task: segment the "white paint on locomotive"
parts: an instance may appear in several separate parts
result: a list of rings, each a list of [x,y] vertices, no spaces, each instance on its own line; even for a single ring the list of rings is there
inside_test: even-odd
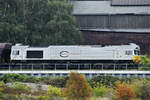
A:
[[[60,46],[55,45],[57,46],[52,45],[47,47],[33,47],[20,45],[16,45],[12,46],[11,56],[11,60],[14,61],[21,60],[19,61],[39,60],[41,61],[46,60],[111,60],[115,61],[124,60],[130,60],[132,61],[134,57],[139,55],[140,51],[140,47],[137,45],[133,43],[128,44],[130,45],[123,45],[105,46],[103,47],[99,45],[74,45],[66,46],[64,45]]]

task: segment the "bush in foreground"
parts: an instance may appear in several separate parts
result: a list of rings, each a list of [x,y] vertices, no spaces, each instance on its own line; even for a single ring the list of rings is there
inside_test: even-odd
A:
[[[140,70],[150,70],[150,58],[146,56],[141,56],[141,60],[142,68],[141,66]]]
[[[131,84],[131,86],[135,93],[137,98],[141,99],[142,100],[150,100],[150,81],[143,79],[139,80],[137,80]]]
[[[135,93],[134,92],[127,84],[123,83],[121,84],[117,84],[116,91],[116,95],[118,96],[118,100],[131,100],[135,97]]]
[[[30,87],[25,84],[20,83],[16,83],[13,87],[15,89],[21,90],[24,91],[30,91],[31,89],[31,87]]]
[[[53,77],[55,78],[49,77],[42,77],[41,79],[40,77],[40,82],[43,83],[57,87],[61,88],[65,87],[66,83],[69,78],[67,77]]]
[[[50,85],[48,88],[48,90],[45,96],[42,96],[42,95],[38,97],[40,100],[59,100],[59,98],[63,96],[62,91],[62,89],[60,88],[55,87]]]
[[[83,75],[78,73],[72,72],[70,75],[69,80],[67,82],[66,89],[64,90],[64,94],[67,98],[69,100],[88,100],[92,95],[92,89],[88,83]]]
[[[102,83],[101,85],[97,85],[99,86],[93,88],[94,92],[96,97],[104,97],[107,91],[107,89]]]
[[[39,82],[39,78],[32,76],[23,75],[17,74],[6,74],[2,76],[0,76],[0,81],[3,81],[4,83],[15,82],[28,82],[35,83]]]

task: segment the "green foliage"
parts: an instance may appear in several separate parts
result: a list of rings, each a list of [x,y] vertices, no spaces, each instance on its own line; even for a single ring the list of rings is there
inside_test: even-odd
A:
[[[114,86],[116,81],[121,81],[121,79],[117,77],[109,76],[96,76],[98,77],[94,77],[88,80],[89,84],[93,87],[96,87],[98,83],[100,86],[102,84],[106,86]]]
[[[31,89],[32,88],[24,84],[20,83],[17,83],[13,85],[13,88],[18,89],[24,91],[30,91]]]
[[[146,56],[142,56],[141,58],[142,68],[141,66],[140,70],[150,70],[150,58]]]
[[[83,75],[78,73],[72,72],[70,75],[68,82],[67,80],[66,89],[64,91],[64,95],[66,96],[68,100],[87,100],[91,97],[92,93],[92,89],[88,83]]]
[[[46,84],[54,86],[63,88],[64,86],[65,88],[66,83],[69,78],[70,77],[57,77],[51,78],[53,77],[42,77],[40,80],[41,82]]]
[[[145,70],[146,71],[150,70],[150,66],[143,66],[139,69],[141,70]]]
[[[0,3],[0,42],[9,42],[14,44],[15,43],[21,43],[31,45],[39,45],[60,44],[80,44],[82,41],[82,35],[80,31],[75,27],[75,17],[72,16],[73,6],[70,4],[65,1],[67,0],[1,0]]]
[[[2,82],[0,82],[0,100],[4,100],[2,99],[3,97],[3,91],[5,87],[5,84]]]
[[[55,78],[49,77],[44,77],[40,78],[32,76],[23,75],[17,74],[6,74],[2,76],[0,76],[0,81],[2,81],[6,83],[7,83],[11,82],[9,83],[16,82],[23,82],[38,83],[42,83],[58,87],[65,87],[65,85],[67,81],[69,78],[67,77],[53,77]]]
[[[102,83],[101,85],[97,85],[99,86],[93,88],[95,95],[95,96],[100,97],[104,97],[107,91],[107,89]]]
[[[141,61],[143,65],[149,65],[150,63],[150,58],[146,56],[141,56]]]
[[[56,97],[62,97],[62,92],[61,88],[54,87],[52,86],[47,87],[49,88],[47,93],[49,100],[52,100]]]
[[[141,99],[142,100],[150,100],[150,81],[143,79],[139,80],[135,80],[131,85],[131,86],[135,93],[137,98]]]
[[[59,88],[49,85],[47,94],[45,95],[47,96],[42,96],[42,95],[38,97],[40,100],[53,100],[57,99],[57,100],[64,95],[62,95],[62,90],[63,89]]]
[[[117,100],[117,97],[115,93],[115,89],[111,87],[110,87],[108,88],[107,89],[107,93],[106,91],[105,97],[111,98],[109,99],[111,100]]]
[[[35,83],[39,82],[39,79],[35,77],[31,76],[22,75],[18,74],[6,74],[2,76],[1,75],[0,80],[6,82],[4,83],[13,82],[30,82]]]

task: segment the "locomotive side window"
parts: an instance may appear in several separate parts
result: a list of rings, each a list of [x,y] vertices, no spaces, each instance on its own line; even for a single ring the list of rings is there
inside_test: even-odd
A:
[[[19,55],[19,50],[13,50],[12,54],[15,55]]]
[[[133,55],[133,52],[130,50],[129,50],[124,53],[127,55]]]
[[[43,51],[27,51],[27,58],[43,58]]]

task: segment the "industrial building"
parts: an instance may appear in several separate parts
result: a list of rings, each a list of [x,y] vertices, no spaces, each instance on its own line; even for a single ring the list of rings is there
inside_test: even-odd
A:
[[[85,44],[92,44],[109,45],[113,45],[118,44],[118,45],[122,44],[135,43],[139,45],[140,45],[142,54],[149,54],[150,56],[150,1],[148,0],[68,0],[73,4],[74,8],[73,14],[76,18],[76,24],[78,28],[82,31],[85,41]]]

